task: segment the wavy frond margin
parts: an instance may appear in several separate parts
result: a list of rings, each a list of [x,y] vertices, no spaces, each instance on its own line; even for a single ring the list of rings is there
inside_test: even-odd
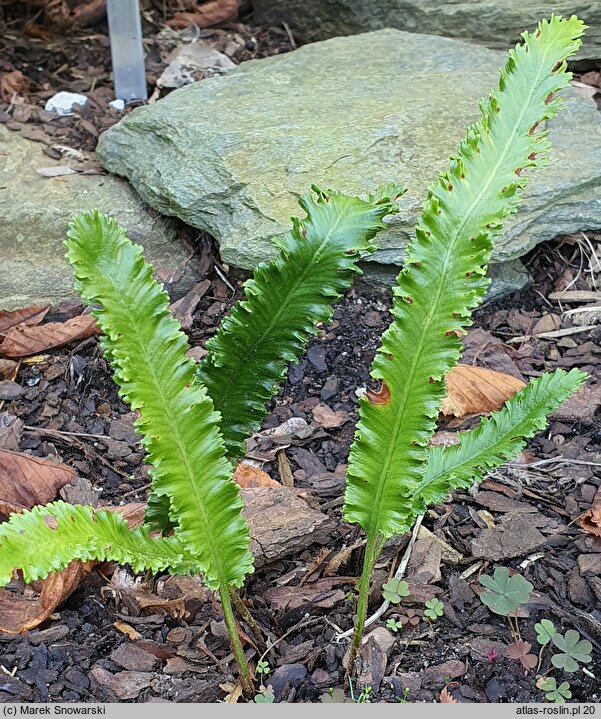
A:
[[[370,242],[385,225],[382,218],[397,211],[394,202],[405,190],[392,184],[364,200],[312,186],[313,193],[300,198],[299,203],[306,214],[305,219],[292,218],[292,230],[283,238],[273,241],[279,251],[277,258],[256,267],[253,278],[244,284],[246,298],[237,303],[228,317],[224,319],[217,333],[205,344],[209,353],[198,365],[196,380],[206,388],[222,418],[221,429],[229,458],[234,460],[244,455],[246,439],[260,427],[261,422],[267,415],[266,405],[279,390],[290,362],[295,362],[304,350],[310,337],[317,332],[316,323],[331,321],[333,304],[351,287],[354,275],[361,272],[357,262],[376,248]]]
[[[481,103],[482,119],[470,128],[451,161],[449,172],[442,173],[430,188],[404,268],[398,276],[394,293],[392,313],[395,319],[384,335],[373,365],[372,376],[382,387],[361,400],[359,421],[349,459],[344,514],[346,521],[362,525],[371,541],[405,532],[412,510],[414,496],[424,472],[428,441],[434,430],[440,404],[445,392],[444,375],[458,362],[461,352],[461,339],[471,321],[471,311],[481,302],[489,282],[485,275],[494,237],[501,231],[503,219],[516,210],[525,182],[524,169],[542,165],[551,144],[540,124],[556,115],[562,100],[554,95],[571,82],[565,59],[577,51],[585,26],[579,19],[554,17],[541,21],[535,33],[523,33],[524,42],[511,51],[497,90]]]
[[[516,458],[525,445],[527,440],[547,426],[549,415],[583,385],[587,375],[575,368],[567,372],[562,369],[544,374],[530,382],[507,401],[502,409],[481,420],[480,426],[472,430],[456,433],[460,443],[447,447],[429,447],[427,468],[414,496],[412,516],[407,527],[408,532],[414,518],[425,510],[427,506],[444,501],[451,490],[470,487],[476,482],[480,482],[488,472],[503,464]]]
[[[195,558],[202,570],[206,584],[212,588],[242,584],[246,575],[253,570],[249,530],[241,513],[242,503],[237,485],[231,480],[232,466],[227,460],[219,428],[219,416],[204,388],[193,382],[195,363],[186,356],[187,339],[168,309],[168,295],[152,275],[152,266],[144,260],[142,248],[130,242],[115,220],[96,211],[79,214],[72,222],[68,233],[67,256],[74,269],[77,290],[86,302],[101,305],[93,312],[103,333],[101,344],[113,368],[120,395],[140,415],[135,424],[151,466],[152,490],[155,495],[169,497],[171,518],[178,539]]]
[[[123,565],[128,564],[137,572],[148,570],[155,572],[167,570],[174,574],[195,573],[200,571],[198,564],[187,553],[177,538],[154,538],[150,536],[148,525],[130,530],[126,521],[119,513],[106,510],[95,510],[89,506],[71,505],[61,500],[44,506],[38,506],[29,511],[12,514],[7,522],[0,524],[0,586],[4,586],[11,580],[14,570],[21,568],[25,582],[43,579],[51,573],[63,570],[74,560],[115,561]]]

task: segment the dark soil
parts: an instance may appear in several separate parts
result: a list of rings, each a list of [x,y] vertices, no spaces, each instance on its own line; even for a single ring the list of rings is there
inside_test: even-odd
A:
[[[514,464],[497,471],[475,492],[455,493],[451,502],[430,509],[423,525],[461,554],[458,564],[432,565],[414,556],[406,573],[413,592],[400,606],[392,606],[375,627],[413,610],[416,626],[407,625],[396,635],[388,657],[376,648],[371,658],[382,663],[382,684],[372,687],[370,701],[441,701],[444,686],[458,702],[543,702],[535,674],[504,654],[513,636],[504,618],[491,614],[478,598],[478,577],[502,565],[519,572],[535,586],[518,629],[537,654],[534,624],[547,617],[563,632],[574,628],[594,646],[587,672],[568,674],[551,666],[549,649],[544,651],[539,674],[550,670],[558,682],[569,681],[575,702],[598,702],[601,670],[601,539],[585,533],[574,520],[589,508],[601,480],[601,399],[595,391],[601,381],[601,327],[553,339],[531,337],[542,318],[563,313],[549,293],[565,288],[591,290],[598,275],[589,249],[600,247],[601,234],[559,239],[536,250],[526,259],[535,281],[529,288],[479,310],[467,339],[464,361],[529,379],[557,367],[579,366],[590,375],[588,391],[572,414],[559,412]],[[297,488],[334,521],[335,531],[326,547],[317,545],[262,568],[250,578],[241,596],[263,633],[246,643],[250,660],[256,661],[268,645],[269,679],[278,701],[315,702],[330,688],[344,686],[343,657],[348,644],[333,641],[337,631],[351,628],[356,596],[353,580],[361,569],[361,533],[341,520],[343,474],[357,416],[357,389],[370,383],[369,366],[389,318],[389,297],[366,297],[354,291],[337,306],[332,323],[310,342],[307,357],[295,366],[263,427],[275,427],[293,416],[304,419],[313,430],[284,449]],[[236,674],[216,599],[198,594],[174,595],[167,577],[135,578],[128,571],[105,565],[96,568],[44,624],[17,637],[0,633],[0,701],[137,701],[211,702],[223,700]],[[97,507],[145,500],[148,476],[127,407],[119,400],[107,364],[94,338],[73,347],[50,351],[34,362],[23,361],[14,380],[26,391],[0,408],[24,422],[18,450],[65,461],[85,480],[78,490]],[[110,92],[106,31],[42,40],[24,36],[15,25],[0,43],[2,64],[22,71],[31,83],[30,116],[15,121],[10,101],[0,106],[0,121],[51,133],[41,109],[44,99],[59,88],[87,92],[95,102],[79,116],[52,123],[52,138],[84,152],[92,163],[96,135],[119,117],[105,108]],[[198,304],[189,333],[191,344],[200,348],[241,293],[240,279],[205,257],[203,264],[212,286]],[[223,48],[234,34],[245,39],[234,61],[290,49],[290,40],[282,28],[262,29],[240,25],[206,34]],[[526,546],[502,558],[473,554],[490,526],[502,525],[509,513],[502,502],[512,500],[515,541],[534,525],[544,538],[535,548]],[[408,542],[406,538],[388,544],[374,575],[371,611],[381,603],[381,585],[394,573]],[[281,470],[272,448],[255,438],[248,455],[276,480]],[[314,420],[313,409],[324,403],[345,418],[341,428],[325,429]],[[434,595],[444,602],[444,616],[434,623],[423,617],[424,601]],[[44,321],[62,321],[84,310],[72,302],[55,309]],[[168,602],[145,611],[133,598],[142,589]],[[273,588],[290,587],[290,600],[286,606],[273,595]],[[185,604],[185,614],[167,603],[177,595]],[[162,25],[157,17],[155,26],[146,28],[151,42]],[[459,422],[446,419],[440,429],[456,431]],[[253,638],[251,628],[242,620],[243,632]],[[150,84],[162,68],[151,68]],[[346,577],[339,585],[327,578]]]

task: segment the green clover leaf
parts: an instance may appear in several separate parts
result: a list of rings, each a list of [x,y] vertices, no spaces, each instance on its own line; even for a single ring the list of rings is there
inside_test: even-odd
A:
[[[443,602],[435,598],[434,598],[426,602],[425,603],[424,615],[433,621],[435,621],[443,615],[444,606]]]
[[[555,628],[553,622],[547,619],[542,619],[540,623],[536,623],[534,628],[537,634],[537,641],[541,646],[545,646],[550,643],[557,632]]]
[[[400,602],[403,597],[407,597],[410,593],[408,584],[406,581],[393,578],[382,586],[382,594],[385,600],[391,603],[396,604]]]
[[[503,616],[507,616],[516,611],[520,604],[528,602],[530,594],[533,589],[533,585],[518,574],[509,577],[509,569],[505,567],[498,567],[495,571],[493,577],[486,575],[481,576],[479,581],[486,589],[480,596],[481,601],[492,611]]]
[[[564,635],[557,633],[552,638],[553,644],[562,652],[553,656],[551,661],[554,666],[571,674],[579,669],[578,663],[589,663],[591,660],[592,643],[585,639],[580,640],[580,634],[575,630],[570,629],[566,631]]]
[[[548,701],[553,702],[558,704],[565,703],[566,699],[570,699],[572,696],[570,689],[570,684],[567,682],[563,682],[558,686],[554,677],[548,677],[540,684],[540,688],[545,692],[545,697]]]

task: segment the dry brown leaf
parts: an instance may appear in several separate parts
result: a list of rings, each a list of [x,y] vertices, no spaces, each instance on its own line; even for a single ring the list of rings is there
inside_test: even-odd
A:
[[[338,428],[349,419],[347,412],[340,410],[334,411],[326,404],[320,402],[312,411],[314,419],[325,429],[333,429]]]
[[[20,594],[10,590],[0,589],[0,633],[18,634],[31,630],[47,619],[53,612],[79,585],[83,579],[92,569],[94,562],[72,562],[66,569],[59,573],[51,573],[41,584],[41,589],[39,593],[32,590],[33,585],[27,588]]]
[[[506,401],[525,385],[522,381],[510,375],[485,368],[463,365],[456,365],[446,377],[447,390],[448,394],[442,402],[441,411],[444,416],[452,415],[459,418],[491,412],[500,409]]]
[[[343,577],[334,577],[322,578],[316,581],[302,585],[290,585],[279,587],[272,587],[265,592],[264,596],[274,610],[287,610],[310,604],[314,607],[330,608],[344,599],[346,594],[336,588],[340,585],[356,584],[357,579],[353,577]]]
[[[234,481],[242,488],[272,487],[281,488],[282,486],[280,483],[274,480],[264,471],[256,467],[245,462],[240,462],[236,468],[233,477]]]
[[[31,630],[47,619],[59,605],[67,599],[77,588],[85,576],[92,570],[97,562],[91,561],[83,563],[76,561],[69,564],[67,568],[61,572],[51,574],[40,582],[35,582],[19,590],[0,589],[0,633],[17,634]],[[145,507],[143,503],[133,503],[120,507],[102,507],[110,511],[122,512],[131,529],[140,523]],[[2,474],[0,469],[0,479]]]
[[[32,326],[39,324],[44,318],[50,309],[50,305],[45,305],[41,306],[35,306],[11,311],[5,310],[0,310],[0,335],[5,333],[11,328],[21,324]]]
[[[0,358],[0,380],[8,379],[12,380],[16,375],[17,362],[11,360]]]
[[[72,342],[85,340],[97,332],[97,327],[95,319],[89,315],[81,315],[60,323],[49,323],[36,327],[31,327],[22,324],[9,329],[0,348],[0,352],[9,358],[29,356],[49,349],[63,346]]]
[[[29,91],[29,81],[18,69],[13,71],[0,73],[0,99],[7,103],[12,103],[15,95],[26,95]]]
[[[238,14],[239,4],[239,0],[213,0],[199,5],[194,8],[194,12],[181,12],[175,13],[173,19],[168,21],[167,24],[172,27],[181,29],[185,28],[190,24],[195,25],[200,28],[214,27],[221,24],[235,21]]]
[[[55,499],[58,491],[76,476],[76,471],[64,464],[23,453],[0,449],[0,513],[7,514],[31,508],[38,504],[45,504]]]
[[[577,519],[578,523],[584,531],[595,536],[601,537],[601,486],[596,492],[590,508]]]
[[[439,695],[439,699],[440,703],[459,703],[451,694],[448,687],[455,687],[459,686],[458,682],[451,682],[444,686]]]
[[[222,690],[227,693],[223,700],[225,703],[237,703],[242,696],[242,687],[241,682],[233,683],[227,682],[219,685]]]

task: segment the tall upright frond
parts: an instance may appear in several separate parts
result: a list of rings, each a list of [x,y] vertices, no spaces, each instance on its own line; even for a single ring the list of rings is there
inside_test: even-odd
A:
[[[101,305],[94,313],[103,332],[102,346],[112,365],[121,396],[140,415],[135,427],[141,435],[151,469],[154,494],[169,497],[172,521],[178,538],[202,568],[207,586],[241,585],[246,574],[252,570],[252,557],[249,550],[249,531],[241,512],[242,503],[237,485],[231,480],[232,466],[227,460],[219,428],[219,418],[205,389],[193,382],[195,363],[186,356],[187,341],[168,309],[168,296],[152,276],[152,267],[144,261],[141,247],[131,243],[116,222],[107,216],[94,211],[76,216],[67,235],[68,258],[74,268],[78,291],[87,302]]]
[[[481,302],[488,283],[485,275],[494,236],[501,232],[503,219],[517,208],[521,189],[525,184],[524,169],[541,165],[550,146],[542,123],[557,114],[561,102],[554,94],[568,84],[572,75],[566,71],[566,59],[577,51],[585,26],[576,18],[543,20],[534,33],[524,33],[523,42],[511,51],[497,90],[481,103],[483,118],[469,129],[449,167],[430,188],[405,265],[394,289],[393,322],[385,333],[372,368],[372,377],[381,382],[381,388],[361,401],[359,422],[349,461],[345,509],[346,521],[359,523],[369,535],[386,537],[405,531],[414,495],[420,484],[426,458],[426,446],[434,428],[444,390],[444,375],[457,363],[461,350],[461,338],[470,322],[470,311]]]
[[[313,187],[315,195],[307,195],[298,202],[307,215],[303,220],[294,218],[292,232],[275,242],[280,252],[276,258],[257,267],[253,278],[244,284],[246,298],[238,303],[213,337],[205,344],[210,353],[199,365],[196,378],[207,390],[222,418],[221,428],[229,458],[234,460],[244,454],[246,439],[259,428],[267,413],[266,403],[278,392],[289,362],[296,361],[305,348],[310,336],[316,333],[316,323],[331,320],[332,306],[345,290],[350,288],[360,258],[376,249],[370,242],[378,231],[385,226],[382,221],[385,215],[395,212],[394,199],[404,191],[391,185],[366,201]]]

